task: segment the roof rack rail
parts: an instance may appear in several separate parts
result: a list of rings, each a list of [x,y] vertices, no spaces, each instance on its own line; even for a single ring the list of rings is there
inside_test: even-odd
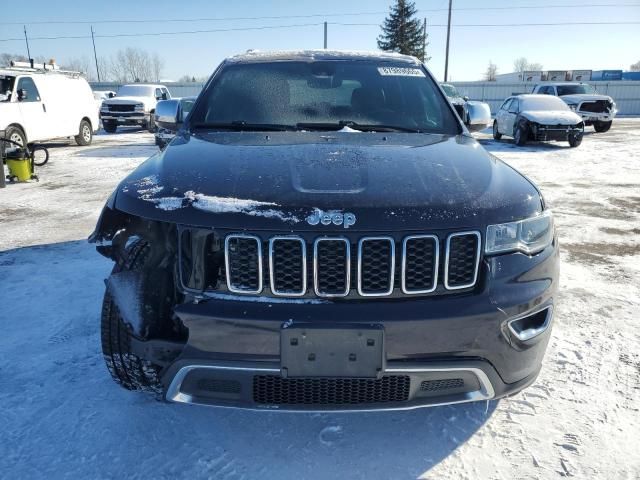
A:
[[[49,62],[37,63],[32,59],[28,62],[11,60],[9,67],[0,67],[5,70],[10,70],[14,71],[44,73],[52,72],[74,76],[81,76],[85,74],[83,72],[66,70],[61,70],[52,58]]]

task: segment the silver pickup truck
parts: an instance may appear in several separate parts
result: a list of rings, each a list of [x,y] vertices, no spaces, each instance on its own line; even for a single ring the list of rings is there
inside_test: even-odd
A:
[[[617,112],[616,104],[610,96],[598,94],[592,86],[588,84],[575,82],[560,82],[558,83],[548,83],[540,84],[535,86],[532,93],[537,94],[544,94],[558,96],[574,111],[581,116],[586,125],[593,125],[596,132],[606,132],[611,128],[612,122]]]

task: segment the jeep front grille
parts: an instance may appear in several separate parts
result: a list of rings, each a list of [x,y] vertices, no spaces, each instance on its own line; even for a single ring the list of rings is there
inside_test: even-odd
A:
[[[356,239],[339,236],[330,236],[307,239],[295,235],[261,237],[245,234],[229,234],[224,241],[224,271],[220,274],[226,281],[228,291],[243,294],[263,294],[287,297],[379,297],[416,295],[468,289],[476,286],[481,252],[481,237],[478,231],[451,233],[442,239],[432,234],[412,235],[399,239],[388,236],[364,236]],[[181,248],[182,260],[196,261],[193,255],[185,255]],[[218,278],[206,274],[205,278]],[[182,278],[185,278],[183,265]]]

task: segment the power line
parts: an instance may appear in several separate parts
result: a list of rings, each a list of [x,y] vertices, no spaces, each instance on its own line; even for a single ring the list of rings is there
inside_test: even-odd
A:
[[[243,27],[233,28],[180,31],[146,32],[148,33],[132,33],[110,34],[95,35],[95,38],[143,37],[147,36],[180,35],[241,31],[262,30],[307,27],[324,25],[324,23],[312,23],[270,26]],[[484,28],[538,26],[538,27],[561,26],[600,25],[639,25],[640,21],[618,21],[616,22],[566,22],[544,23],[524,23],[474,24],[452,24],[451,27],[462,28]],[[92,38],[91,35],[75,35],[73,36],[54,36],[28,37],[31,40],[87,39]],[[376,23],[352,23],[328,22],[329,25],[346,26],[380,26]],[[17,41],[23,41],[23,38],[3,38],[0,42]],[[429,27],[447,27],[447,24],[429,24]]]
[[[200,22],[217,21],[271,20],[335,17],[379,15],[385,15],[389,11],[371,11],[367,12],[331,13],[296,15],[262,16],[234,17],[217,17],[183,18],[139,19],[84,20],[33,21],[29,22],[20,21],[8,22],[0,22],[0,25],[31,25],[54,24],[100,24],[129,23],[133,24],[148,23]],[[469,7],[453,8],[454,11],[512,10],[529,9],[566,8],[576,8],[577,4],[559,4],[483,7]],[[580,8],[615,7],[639,7],[639,3],[596,3],[579,5]],[[449,8],[439,8],[435,9],[420,9],[418,13],[435,12],[446,12]]]

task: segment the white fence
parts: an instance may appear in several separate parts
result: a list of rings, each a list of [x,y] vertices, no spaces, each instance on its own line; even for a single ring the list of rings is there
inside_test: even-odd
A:
[[[470,99],[483,101],[489,104],[493,114],[499,107],[504,99],[514,94],[531,92],[535,84],[519,82],[513,83],[489,82],[450,82],[456,86],[462,95],[467,95]],[[612,96],[616,103],[620,115],[640,115],[640,81],[603,81],[601,82],[589,82],[599,93]],[[173,97],[181,97],[198,95],[203,87],[203,83],[189,83],[165,83]],[[120,85],[117,83],[91,82],[93,90],[117,90]]]
[[[472,100],[484,101],[490,105],[492,113],[496,111],[505,99],[511,95],[531,92],[535,84],[520,82],[509,83],[493,82],[450,82],[457,87],[461,95],[466,95]],[[618,113],[624,115],[640,115],[640,81],[603,81],[599,82],[591,81],[590,85],[594,86],[598,93],[611,96],[617,104]]]

